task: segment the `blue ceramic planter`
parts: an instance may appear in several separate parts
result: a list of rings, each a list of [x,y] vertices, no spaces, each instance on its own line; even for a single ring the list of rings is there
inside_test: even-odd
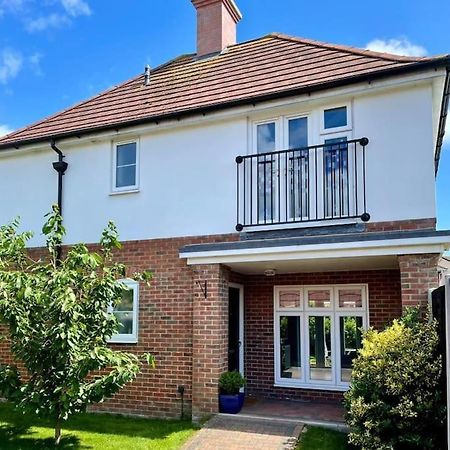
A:
[[[245,397],[245,393],[240,393],[236,395],[231,395],[219,394],[219,410],[221,413],[234,414],[238,414],[241,409],[243,405]]]

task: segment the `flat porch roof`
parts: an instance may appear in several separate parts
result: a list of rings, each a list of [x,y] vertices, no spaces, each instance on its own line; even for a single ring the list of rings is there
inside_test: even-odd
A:
[[[180,258],[186,258],[188,265],[205,264],[225,264],[239,273],[250,274],[261,273],[268,269],[275,269],[277,273],[355,270],[390,269],[398,267],[397,255],[414,254],[441,254],[450,248],[450,230],[443,231],[427,230],[414,230],[412,231],[364,232],[320,235],[316,236],[273,237],[265,239],[247,239],[239,241],[189,245],[180,249]]]

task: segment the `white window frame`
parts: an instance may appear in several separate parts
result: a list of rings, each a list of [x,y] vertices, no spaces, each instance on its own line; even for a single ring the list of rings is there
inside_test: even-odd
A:
[[[353,133],[351,129],[345,132],[341,131],[337,132],[332,129],[332,131],[321,137],[320,145],[323,146],[318,155],[321,161],[319,170],[321,179],[319,190],[323,188],[325,174],[323,170],[323,163],[325,156],[325,141],[333,139],[343,138],[347,138],[347,142],[353,140]],[[351,144],[347,146],[348,162],[347,160],[348,165],[347,169],[349,174],[349,184],[348,188],[350,196],[349,201],[349,211],[353,210],[356,201],[355,198],[355,181],[353,175],[355,170],[353,150],[355,145]],[[324,193],[322,192],[319,196],[318,205],[319,210],[324,208]],[[332,214],[325,217],[330,220],[334,220]]]
[[[120,332],[111,337],[109,341],[110,343],[133,344],[138,343],[138,330],[139,322],[138,318],[139,314],[139,282],[129,279],[123,279],[117,281],[133,290],[133,334],[121,334]],[[115,311],[111,305],[108,309],[108,312],[112,314]]]
[[[335,104],[323,106],[320,110],[320,134],[322,135],[329,134],[333,134],[340,133],[352,130],[353,127],[351,102],[341,102]],[[334,109],[343,107],[347,107],[347,125],[339,127],[329,128],[325,128],[325,111]]]
[[[248,154],[259,155],[257,145],[257,134],[258,126],[273,123],[275,124],[275,145],[274,152],[278,151],[287,150],[289,146],[289,123],[291,120],[307,118],[307,128],[308,146],[312,145],[313,132],[312,127],[312,115],[310,111],[288,115],[283,115],[262,120],[251,121],[251,143]],[[274,209],[274,215],[273,222],[277,222],[278,218],[278,205],[275,203],[278,198],[278,186],[275,182]],[[275,169],[284,171],[288,170],[282,160],[278,168],[275,163]],[[282,217],[287,213],[284,202],[280,206],[280,213]],[[258,217],[258,214],[256,202],[254,202],[252,213],[253,217]],[[280,186],[280,194],[282,198],[285,194],[285,187],[283,182]],[[311,153],[310,156],[309,172],[308,176],[311,177],[312,166],[311,163]],[[310,186],[311,192],[308,193],[309,196],[314,195],[314,186]],[[247,195],[255,195],[249,188]],[[267,220],[267,225],[270,226],[273,221]],[[257,173],[257,167],[253,169],[253,173]],[[313,207],[310,204],[310,216]],[[250,200],[246,202],[250,205]]]
[[[140,175],[140,143],[139,139],[129,139],[131,140],[119,141],[113,142],[112,147],[112,164],[111,191],[113,194],[130,193],[139,191]],[[126,145],[129,144],[136,144],[136,160],[135,183],[134,185],[119,187],[116,186],[117,178],[116,179],[117,173],[117,148],[122,145]]]
[[[368,284],[360,283],[361,284],[302,285],[274,286],[274,374],[275,386],[294,388],[342,391],[346,391],[350,384],[341,380],[340,330],[340,317],[361,317],[364,329],[369,328],[369,317]],[[309,320],[310,316],[331,316],[331,352],[332,358],[331,381],[310,380],[309,351]],[[281,378],[280,329],[279,323],[281,316],[287,316],[300,317],[302,379]],[[309,307],[307,299],[307,291],[316,289],[331,290],[331,306],[327,308],[317,308]],[[339,307],[338,292],[344,289],[360,289],[362,294],[362,307],[358,308],[344,307]],[[279,295],[280,291],[300,291],[301,304],[299,308],[280,308],[279,301]]]

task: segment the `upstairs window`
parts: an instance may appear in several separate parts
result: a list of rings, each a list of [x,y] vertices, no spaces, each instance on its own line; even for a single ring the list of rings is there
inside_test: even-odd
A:
[[[111,307],[109,312],[115,316],[119,323],[118,333],[111,338],[110,342],[115,343],[137,343],[138,337],[138,310],[139,288],[138,282],[131,280],[119,280],[125,287],[122,296],[122,301],[113,308]]]
[[[115,144],[114,150],[113,184],[113,191],[118,192],[138,190],[138,149],[137,142],[133,141],[134,142],[119,143]]]
[[[324,129],[327,130],[337,128],[345,127],[348,125],[347,110],[347,106],[340,107],[331,109],[326,109],[324,112]]]

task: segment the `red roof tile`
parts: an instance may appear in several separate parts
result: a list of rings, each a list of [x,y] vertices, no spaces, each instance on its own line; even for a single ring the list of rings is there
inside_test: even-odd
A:
[[[184,55],[151,71],[150,86],[145,86],[142,74],[97,96],[27,127],[0,138],[0,148],[74,135],[80,135],[87,132],[161,119],[207,109],[225,107],[254,100],[322,89],[333,83],[346,84],[357,81],[363,77],[383,75],[396,69],[405,70],[415,70],[428,64],[449,64],[449,56],[423,57],[418,58],[393,55],[276,34],[272,34],[259,39],[231,46],[219,55],[199,60],[195,55]]]

